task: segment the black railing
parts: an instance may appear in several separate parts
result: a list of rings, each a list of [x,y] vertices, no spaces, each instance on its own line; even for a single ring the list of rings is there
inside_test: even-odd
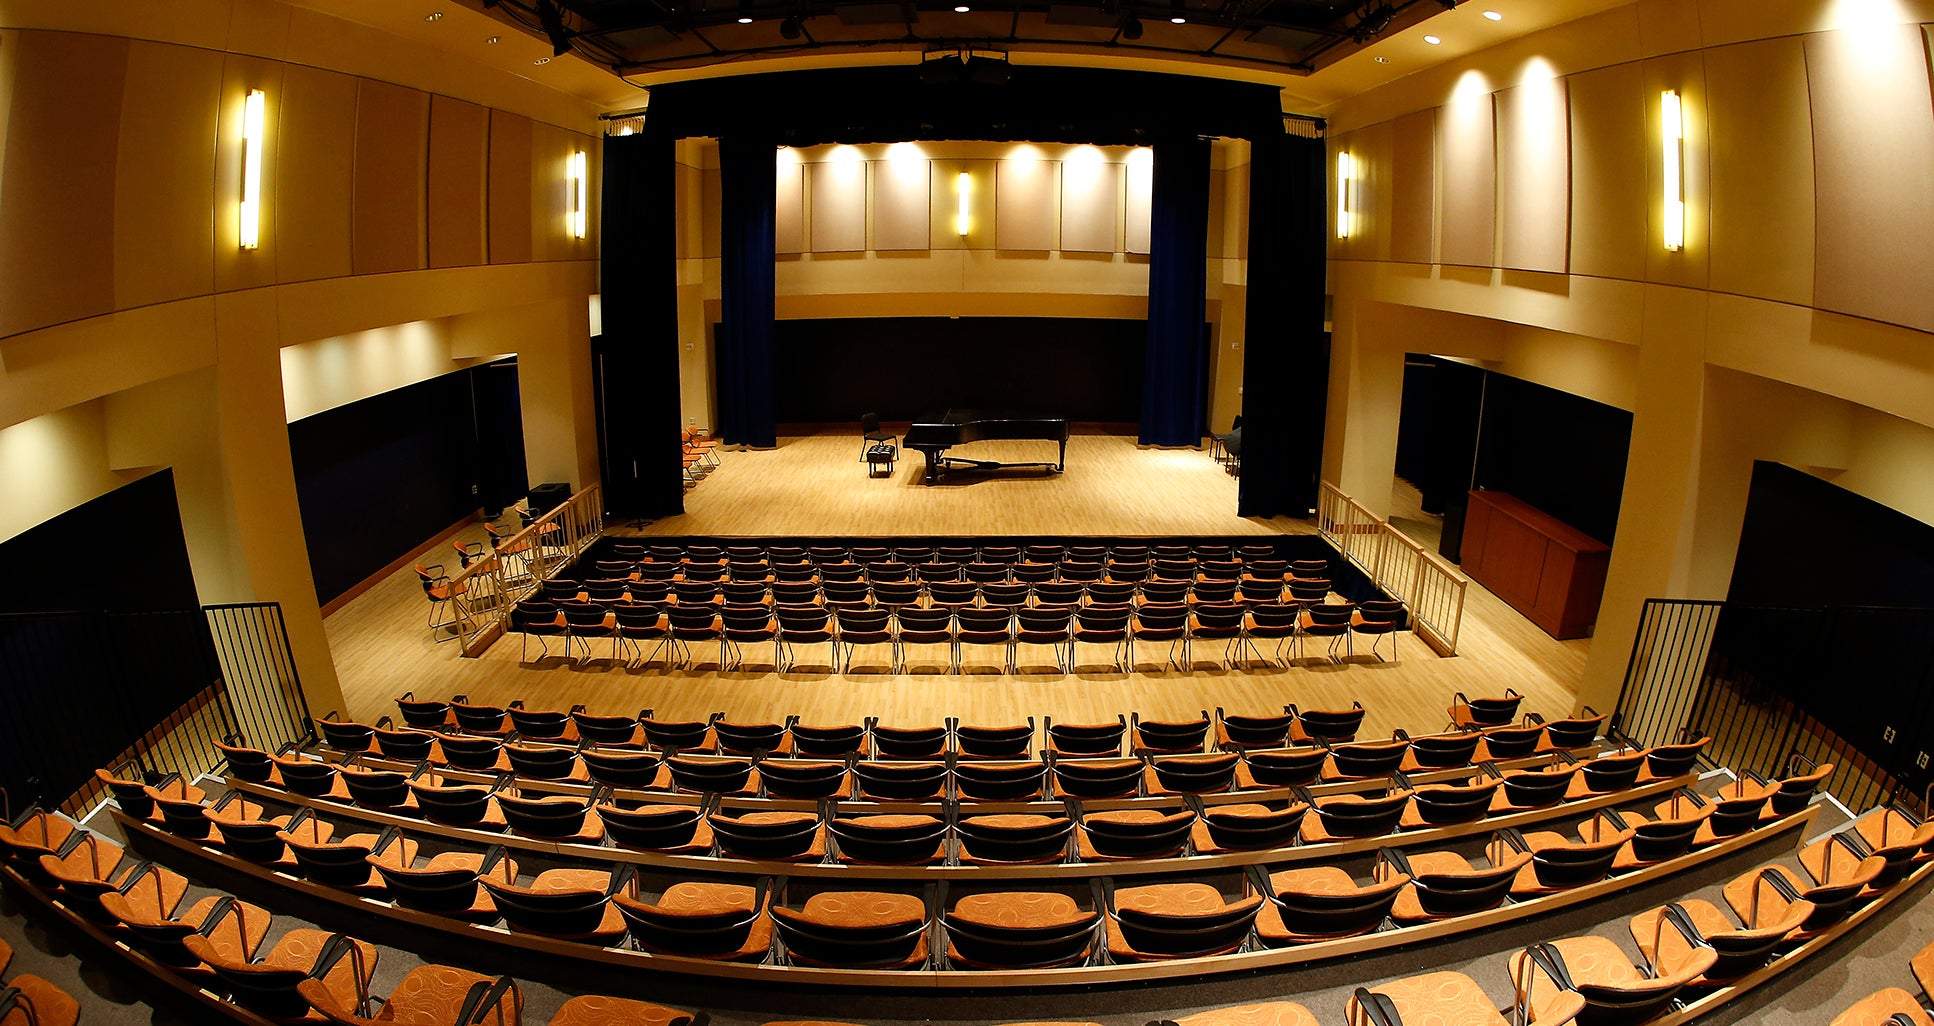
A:
[[[214,766],[213,742],[240,732],[252,746],[272,749],[308,736],[309,721],[279,604],[252,603],[147,612],[67,611],[0,615],[0,780],[16,806],[57,804],[70,813],[84,812],[103,796],[92,771],[132,763],[142,772],[198,775]]]
[[[1712,759],[1735,770],[1775,777],[1788,773],[1796,756],[1821,765],[1834,764],[1824,788],[1850,808],[1860,811],[1893,797],[1908,797],[1934,781],[1927,764],[1934,745],[1934,706],[1923,700],[1934,680],[1934,609],[1856,606],[1814,608],[1745,606],[1714,601],[1651,599],[1645,603],[1620,696],[1615,726],[1625,735],[1644,745],[1670,743],[1686,728],[1710,735]]]

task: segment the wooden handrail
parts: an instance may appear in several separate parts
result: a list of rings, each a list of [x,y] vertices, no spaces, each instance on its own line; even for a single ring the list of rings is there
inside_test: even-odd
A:
[[[450,577],[450,589],[472,596],[459,620],[464,639],[459,646],[462,657],[478,657],[504,632],[510,608],[536,588],[537,582],[580,556],[602,532],[601,485],[591,484],[557,505]],[[492,609],[486,616],[476,616],[478,599],[487,596],[492,599]],[[510,574],[507,559],[524,558],[526,573]],[[547,549],[562,550],[559,559],[547,565],[543,552]],[[525,553],[537,554],[534,562]]]
[[[1326,480],[1321,485],[1317,523],[1319,532],[1332,542],[1343,556],[1366,573],[1378,589],[1406,603],[1414,632],[1441,655],[1455,655],[1469,578]],[[1403,553],[1394,559],[1387,551],[1393,542]]]

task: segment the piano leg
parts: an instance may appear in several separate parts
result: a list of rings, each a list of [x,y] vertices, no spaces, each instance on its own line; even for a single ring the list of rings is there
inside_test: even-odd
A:
[[[923,450],[926,460],[926,467],[924,481],[925,485],[931,485],[936,481],[941,465],[940,451],[932,449]]]
[[[1057,463],[1053,469],[1057,473],[1062,473],[1065,469],[1067,439],[1064,438],[1059,440],[1059,458]]]

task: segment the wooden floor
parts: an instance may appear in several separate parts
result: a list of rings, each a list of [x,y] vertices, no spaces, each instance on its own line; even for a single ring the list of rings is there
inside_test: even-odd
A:
[[[939,650],[912,653],[913,674],[884,674],[882,653],[866,653],[851,673],[830,672],[824,647],[800,654],[801,666],[785,674],[772,673],[770,650],[755,651],[745,671],[719,672],[714,648],[702,650],[696,668],[628,670],[604,659],[568,666],[560,656],[520,663],[520,635],[508,635],[479,659],[459,659],[455,643],[437,644],[424,624],[429,604],[407,568],[346,605],[325,621],[351,719],[395,714],[394,699],[406,691],[439,698],[466,692],[474,701],[500,703],[520,698],[531,708],[565,708],[580,702],[596,713],[634,713],[652,707],[660,716],[701,717],[718,710],[745,721],[799,714],[810,722],[843,722],[874,714],[889,724],[930,723],[949,715],[980,723],[1019,722],[1030,716],[1085,723],[1137,710],[1145,717],[1180,717],[1221,706],[1231,712],[1263,713],[1289,703],[1328,708],[1359,700],[1367,707],[1366,736],[1440,728],[1452,693],[1496,694],[1511,686],[1527,696],[1526,711],[1569,713],[1590,642],[1557,642],[1474,584],[1470,589],[1459,657],[1441,659],[1408,633],[1396,635],[1398,659],[1380,662],[1363,653],[1343,664],[1330,663],[1318,644],[1289,669],[1230,669],[1220,664],[1221,647],[1198,646],[1192,671],[1164,668],[1165,646],[1143,645],[1133,674],[1114,671],[1105,650],[1082,648],[1073,674],[1055,672],[1044,654],[1023,657],[1022,674],[999,674],[996,653],[970,653],[964,674],[941,673]],[[723,451],[721,465],[686,495],[687,513],[644,526],[646,534],[1205,535],[1308,533],[1308,521],[1236,517],[1236,482],[1203,451],[1138,448],[1131,436],[1079,435],[1071,442],[1065,474],[1013,471],[931,488],[922,485],[916,461],[903,461],[893,478],[867,479],[855,433],[787,437],[772,451]],[[976,458],[1042,459],[1050,443],[979,443],[962,453]],[[482,541],[482,525],[471,525],[458,537]],[[614,523],[612,533],[639,533]]]

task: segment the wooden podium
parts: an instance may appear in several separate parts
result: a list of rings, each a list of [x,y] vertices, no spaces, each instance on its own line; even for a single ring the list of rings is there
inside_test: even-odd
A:
[[[1462,570],[1557,639],[1589,637],[1600,605],[1611,547],[1504,492],[1470,491],[1462,544]]]

